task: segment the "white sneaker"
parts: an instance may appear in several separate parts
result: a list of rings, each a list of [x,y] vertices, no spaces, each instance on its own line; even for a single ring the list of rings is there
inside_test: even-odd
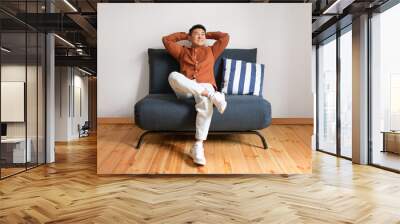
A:
[[[206,160],[204,154],[204,149],[202,145],[201,144],[197,144],[195,143],[192,147],[190,151],[190,155],[194,162],[195,163],[200,165],[204,165],[206,164]]]
[[[219,113],[223,114],[227,106],[227,102],[226,102],[224,93],[219,92],[215,92],[210,98],[213,103],[217,108],[219,112]]]

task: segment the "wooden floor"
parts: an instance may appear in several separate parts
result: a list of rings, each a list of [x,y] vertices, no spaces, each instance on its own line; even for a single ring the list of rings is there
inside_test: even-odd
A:
[[[21,172],[27,169],[23,168],[0,168],[1,170],[1,176],[2,178],[5,177],[12,175],[16,173]]]
[[[133,125],[99,125],[98,130],[98,149],[97,166],[98,174],[299,174],[312,173],[312,163],[310,142],[313,129],[311,125],[273,125],[261,131],[266,138],[270,148],[264,151],[260,138],[255,135],[240,134],[230,135],[209,135],[204,145],[207,162],[206,166],[197,166],[188,155],[194,141],[194,135],[179,135],[181,136],[153,134],[146,136],[139,151],[135,147],[140,135],[144,131]]]
[[[313,173],[302,175],[117,175],[105,176],[96,174],[96,137],[90,137],[56,147],[56,163],[39,167],[0,181],[0,223],[162,223],[335,223],[360,223],[383,224],[400,223],[400,175],[368,166],[353,165],[350,161],[313,151]]]
[[[23,166],[22,168],[20,164],[19,167],[14,167],[0,168],[1,178],[4,178],[9,176],[14,175],[18,173],[26,171],[27,169],[31,169],[36,167],[38,165],[34,164],[27,164],[27,166],[25,169],[25,165],[21,165]]]

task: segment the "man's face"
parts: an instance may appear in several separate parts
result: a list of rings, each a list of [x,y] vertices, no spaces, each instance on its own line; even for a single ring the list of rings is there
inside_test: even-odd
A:
[[[194,47],[199,46],[203,46],[205,44],[206,38],[206,34],[204,30],[200,28],[199,28],[192,30],[190,37],[189,35],[189,39]]]

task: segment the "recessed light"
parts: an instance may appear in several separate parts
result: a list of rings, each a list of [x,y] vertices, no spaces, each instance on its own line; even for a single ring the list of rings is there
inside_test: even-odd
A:
[[[56,34],[53,35],[68,45],[74,48],[75,48],[75,45],[74,45],[65,39],[60,36]]]
[[[73,11],[78,12],[78,10],[69,2],[67,1],[69,0],[64,0],[64,1]]]
[[[4,47],[1,47],[1,51],[3,51],[7,53],[10,53],[12,51]]]
[[[324,10],[322,14],[342,14],[344,9],[354,2],[356,0],[337,0],[331,4],[328,8]]]
[[[79,70],[84,73],[89,75],[92,76],[92,74],[87,71],[82,69],[78,67],[78,71]]]

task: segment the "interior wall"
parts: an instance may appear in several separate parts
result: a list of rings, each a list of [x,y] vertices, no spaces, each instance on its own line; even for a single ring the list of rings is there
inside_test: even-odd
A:
[[[266,65],[263,93],[264,97],[272,103],[272,118],[278,118],[313,117],[313,99],[311,83],[311,4],[280,4],[250,3],[246,4],[226,3],[191,3],[183,4],[177,3],[165,4],[149,3],[126,4],[98,3],[98,116],[103,117],[133,117],[134,104],[148,94],[148,86],[149,82],[147,48],[164,48],[161,38],[171,33],[181,31],[187,32],[192,25],[199,23],[204,24],[208,31],[222,31],[230,34],[230,41],[227,48],[258,48],[257,61]],[[209,44],[214,43],[210,39]]]
[[[74,100],[73,104],[72,123],[72,134],[73,138],[78,138],[79,136],[78,127],[78,123],[81,127],[88,119],[88,77],[86,76],[82,76],[80,72],[76,69],[74,69],[74,84],[73,82],[74,90],[74,97],[73,95]],[[78,101],[80,97],[80,104]],[[80,94],[77,92],[80,91]]]
[[[1,81],[19,81],[27,83],[27,107],[29,107],[29,113],[27,113],[27,128],[28,138],[33,136],[29,136],[30,132],[31,134],[35,133],[34,137],[36,138],[37,126],[36,124],[37,120],[37,113],[32,113],[37,110],[37,106],[41,107],[44,105],[37,105],[37,91],[36,87],[37,83],[36,76],[36,66],[29,66],[25,67],[25,65],[2,65],[1,70]],[[7,137],[25,137],[25,122],[7,122]],[[26,82],[25,77],[26,73],[27,75],[28,82]],[[39,68],[39,74],[41,73],[40,66]],[[38,101],[41,103],[43,101]],[[6,109],[5,107],[1,109]],[[35,122],[34,124],[31,122]]]
[[[55,122],[56,126],[55,139],[57,141],[67,141],[79,138],[78,128],[78,124],[83,125],[88,119],[88,77],[83,75],[84,74],[77,69],[72,67],[56,67],[55,70],[56,75],[55,78]],[[81,106],[81,112],[79,109]],[[80,102],[78,102],[80,98]]]
[[[55,141],[68,141],[68,137],[69,127],[68,123],[69,113],[69,87],[70,79],[68,67],[55,67]]]

